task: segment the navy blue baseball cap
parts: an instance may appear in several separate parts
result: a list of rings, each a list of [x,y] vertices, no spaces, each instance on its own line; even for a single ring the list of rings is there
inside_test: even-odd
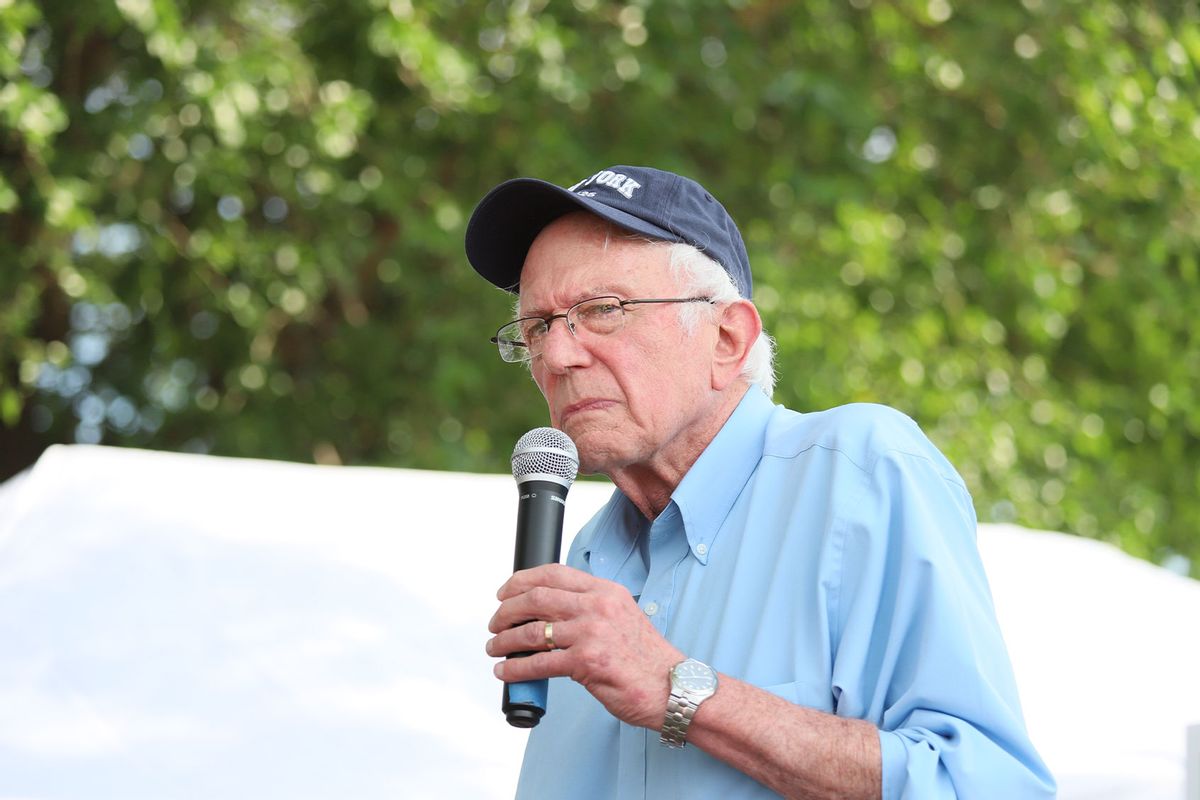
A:
[[[542,229],[565,214],[580,210],[588,211],[628,231],[658,240],[691,244],[720,264],[727,272],[744,298],[752,296],[752,281],[748,256],[739,229],[723,206],[697,182],[676,174],[648,167],[612,166],[566,188],[535,178],[517,178],[498,185],[479,202],[468,222],[465,239],[467,258],[477,272],[493,284],[512,293],[518,292],[520,276],[528,250]]]

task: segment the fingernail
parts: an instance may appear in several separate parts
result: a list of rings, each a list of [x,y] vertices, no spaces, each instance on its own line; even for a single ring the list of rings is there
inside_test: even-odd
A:
[[[492,650],[494,638],[488,640],[485,645],[485,650],[488,655],[492,655]]]
[[[496,664],[493,669],[494,675],[496,678],[503,679],[503,677],[505,662],[501,661]]]

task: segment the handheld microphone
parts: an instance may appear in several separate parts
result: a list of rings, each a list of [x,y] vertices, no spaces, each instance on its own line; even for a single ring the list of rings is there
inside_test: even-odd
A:
[[[519,495],[514,562],[514,572],[545,564],[559,562],[566,495],[577,474],[579,462],[577,448],[566,434],[554,428],[543,427],[534,429],[522,436],[515,445],[511,461]],[[502,708],[510,725],[521,728],[535,727],[545,713],[548,681],[542,680],[505,683]],[[513,653],[509,658],[531,655],[531,653]]]

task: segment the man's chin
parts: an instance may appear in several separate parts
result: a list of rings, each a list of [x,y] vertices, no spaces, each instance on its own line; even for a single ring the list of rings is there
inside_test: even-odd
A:
[[[585,429],[577,436],[567,431],[576,445],[579,453],[580,463],[580,473],[586,475],[609,474],[617,460],[617,455],[612,448],[612,436],[610,431],[607,437],[601,437],[598,432]]]
[[[570,437],[577,447],[583,449],[582,441],[594,441],[599,445],[603,445],[601,434],[606,434],[611,439],[611,428],[598,425],[593,421],[573,415],[555,425]]]
[[[580,466],[578,474],[581,476],[600,476],[611,477],[612,472],[612,468],[603,462],[599,462],[591,463],[583,461]]]

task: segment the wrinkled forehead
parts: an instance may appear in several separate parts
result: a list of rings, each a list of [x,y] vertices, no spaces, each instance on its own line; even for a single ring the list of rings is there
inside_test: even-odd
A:
[[[560,218],[543,229],[530,248],[522,270],[517,306],[523,316],[549,313],[589,297],[610,294],[626,299],[671,284],[669,269],[669,243],[634,234],[587,212],[576,212]]]

